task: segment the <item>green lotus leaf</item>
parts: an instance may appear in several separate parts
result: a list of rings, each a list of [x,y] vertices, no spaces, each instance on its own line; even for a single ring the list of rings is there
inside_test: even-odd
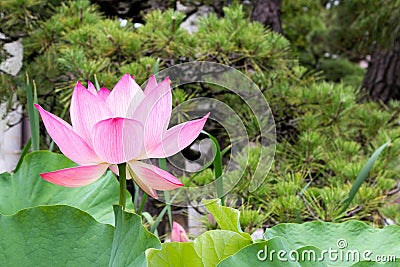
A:
[[[326,261],[319,257],[321,253],[320,249],[310,246],[303,247],[298,249],[294,249],[290,248],[289,244],[285,238],[276,237],[269,240],[260,242],[254,243],[246,247],[219,263],[217,267],[230,267],[253,266],[253,267],[260,266],[274,266],[279,267],[283,266],[292,267],[319,267],[328,266]]]
[[[124,267],[129,266],[146,266],[146,260],[145,251],[149,248],[161,248],[158,238],[146,230],[142,224],[140,216],[127,212],[123,212],[121,206],[115,206],[116,227],[98,222],[86,212],[66,205],[53,205],[51,206],[40,206],[22,210],[13,215],[0,215],[0,261],[2,266],[108,266]]]
[[[400,258],[400,226],[393,225],[387,226],[382,229],[371,227],[364,223],[359,221],[349,221],[342,223],[335,223],[316,221],[300,224],[289,223],[277,225],[267,230],[265,234],[266,239],[277,237],[283,237],[287,239],[290,247],[294,249],[309,245],[317,247],[328,254],[330,251],[334,251],[330,257],[330,264],[336,266],[350,266],[358,262],[362,262],[367,265],[366,261],[380,261],[381,256]]]
[[[0,174],[0,214],[9,215],[14,214],[23,209],[43,205],[60,205],[60,204],[72,206],[87,212],[100,222],[110,224],[114,224],[114,218],[113,205],[118,203],[119,197],[119,183],[113,174],[109,171],[98,180],[91,184],[83,187],[75,188],[68,188],[49,183],[40,177],[40,173],[52,171],[76,166],[77,165],[61,154],[57,154],[46,151],[38,151],[27,155],[17,172],[13,174],[7,173]],[[127,201],[127,208],[133,208],[131,201]]]
[[[151,249],[147,251],[147,262],[149,267],[157,267],[172,266],[176,267],[191,266],[197,266],[214,267],[222,260],[238,251],[242,248],[252,243],[251,240],[235,232],[223,230],[214,230],[212,231],[208,231],[196,238],[193,242],[177,243],[173,242],[169,243],[164,243],[161,250]]]

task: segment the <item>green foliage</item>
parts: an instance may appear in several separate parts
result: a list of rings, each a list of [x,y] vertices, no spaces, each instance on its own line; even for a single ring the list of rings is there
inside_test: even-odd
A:
[[[399,135],[398,121],[400,109],[399,102],[393,102],[384,110],[375,103],[359,102],[357,90],[345,84],[358,85],[363,71],[344,57],[334,59],[323,58],[325,38],[332,29],[326,24],[336,18],[325,7],[326,1],[282,1],[282,19],[288,39],[263,28],[260,23],[250,23],[240,6],[234,6],[224,9],[224,18],[218,18],[214,13],[200,20],[197,33],[190,34],[180,27],[184,14],[170,10],[163,12],[156,10],[145,15],[144,27],[134,28],[131,22],[122,28],[116,19],[105,18],[95,5],[90,5],[88,1],[68,1],[52,6],[45,1],[9,1],[0,3],[5,15],[0,18],[3,31],[10,36],[24,33],[24,69],[18,76],[0,75],[0,91],[10,95],[15,92],[19,92],[20,100],[24,102],[25,71],[37,85],[39,102],[48,110],[60,115],[68,106],[73,87],[77,80],[84,82],[97,78],[101,86],[110,87],[126,72],[134,74],[138,83],[145,82],[152,73],[159,59],[161,69],[179,63],[197,60],[205,60],[227,64],[243,72],[257,84],[264,93],[274,114],[278,138],[276,158],[270,174],[265,180],[265,184],[254,193],[248,190],[261,148],[257,144],[259,137],[258,125],[253,115],[236,96],[216,86],[186,85],[174,90],[174,106],[196,96],[213,97],[234,107],[247,127],[249,136],[254,145],[232,159],[245,170],[244,175],[228,197],[229,206],[239,198],[249,210],[242,220],[243,230],[250,231],[262,223],[253,214],[257,212],[269,215],[264,221],[264,226],[284,222],[296,222],[313,220],[342,221],[354,218],[381,224],[385,204],[392,201],[399,169],[398,159],[400,147],[396,141],[380,157],[346,213],[340,214],[338,205],[346,196],[362,167],[376,148]],[[339,81],[343,84],[320,82],[321,73],[316,74],[302,66],[292,57],[293,51],[303,58],[311,57],[310,64],[325,70],[324,76],[329,80]],[[208,184],[213,180],[212,171],[208,169],[194,176],[181,178],[187,186]],[[214,128],[212,132],[225,148],[226,133]],[[238,173],[233,171],[226,174],[227,180],[224,185],[229,186],[229,177],[237,178]],[[396,221],[393,212],[385,212],[384,216]]]
[[[380,1],[376,0],[356,1],[338,1],[288,0],[282,1],[281,16],[283,28],[287,37],[290,41],[294,51],[299,57],[302,63],[312,71],[322,71],[325,75],[326,80],[336,82],[341,81],[349,85],[360,87],[363,79],[363,72],[358,66],[360,60],[365,60],[368,55],[372,55],[377,50],[392,49],[395,40],[400,38],[400,29],[398,21],[400,16],[400,1]]]
[[[319,63],[319,69],[322,70],[326,79],[333,82],[342,82],[345,84],[356,88],[361,86],[364,77],[365,71],[357,64],[355,64],[346,59],[340,58],[333,59],[331,58],[322,58]]]
[[[114,206],[114,211],[116,220],[115,223],[115,227],[111,250],[111,257],[109,262],[109,266],[119,266],[117,267],[129,266],[133,267],[140,266],[146,267],[146,258],[145,251],[149,248],[160,248],[160,241],[143,226],[141,217],[136,214],[123,211],[121,206]]]
[[[266,266],[281,267],[279,266],[298,267],[314,266],[321,267],[328,266],[326,260],[316,261],[289,261],[289,253],[292,253],[293,257],[297,254],[301,256],[303,250],[311,251],[317,255],[321,255],[321,250],[316,247],[309,246],[298,249],[292,249],[288,246],[288,242],[284,238],[276,237],[265,241],[254,243],[244,248],[230,257],[219,263],[217,267],[261,266]],[[276,253],[274,256],[270,256],[272,250],[280,253],[280,257],[288,260],[279,260]]]
[[[194,247],[193,243],[185,242],[174,242],[172,243],[163,243],[161,251],[153,250],[149,250],[146,252],[147,256],[147,263],[149,267],[168,266],[180,266],[185,267],[198,266],[202,266],[202,258],[198,257]]]
[[[2,237],[0,241],[0,245],[4,248],[0,253],[0,258],[1,262],[9,266],[49,266],[53,265],[62,266],[107,266],[110,257],[113,234],[113,226],[99,223],[88,214],[81,210],[68,206],[57,205],[55,206],[40,206],[22,210],[15,214],[10,216],[0,215],[0,233]]]
[[[235,232],[224,230],[212,230],[214,231],[209,231],[199,236],[192,242],[177,243],[173,242],[169,243],[164,243],[161,250],[151,249],[147,251],[147,263],[149,267],[155,266],[159,267],[168,266],[201,266],[210,267],[215,266],[222,260],[233,254],[242,248],[252,243],[251,240],[246,238]],[[194,265],[195,262],[198,265]]]
[[[399,247],[394,245],[399,239],[400,231],[400,227],[393,225],[380,229],[374,228],[358,221],[350,221],[343,223],[331,223],[315,221],[302,224],[286,223],[275,226],[266,230],[265,237],[265,241],[254,241],[249,245],[223,260],[219,262],[217,266],[265,266],[268,262],[268,266],[363,266],[367,266],[366,261],[378,264],[380,260],[379,256],[385,256],[388,262],[383,266],[397,266],[393,259],[398,261],[399,251]],[[212,215],[217,216],[220,211],[212,210]],[[175,266],[186,266],[183,264],[178,264]],[[373,240],[373,242],[366,242],[366,240]],[[336,251],[336,253],[332,253],[328,251]],[[209,203],[219,203],[210,201]],[[232,223],[237,219],[233,219]]]
[[[366,55],[371,52],[376,48],[389,48],[393,46],[394,40],[400,37],[400,29],[398,21],[400,14],[400,0],[391,1],[387,0],[383,1],[369,0],[364,1],[343,1],[338,5],[332,7],[332,11],[335,12],[332,22],[333,27],[331,29],[332,43],[338,51],[351,53],[351,56]]]
[[[215,230],[204,233],[191,242],[176,243],[172,242],[160,245],[159,241],[143,227],[140,216],[122,210],[121,206],[114,206],[115,227],[98,222],[86,212],[69,206],[59,205],[37,206],[22,210],[12,215],[0,215],[0,232],[2,237],[0,244],[4,248],[0,253],[1,261],[13,265],[41,265],[96,266],[136,266],[241,266],[245,265],[264,266],[266,261],[272,266],[282,266],[282,261],[275,256],[269,256],[271,251],[285,251],[286,256],[293,251],[298,251],[293,256],[311,252],[311,258],[288,263],[294,266],[326,266],[337,265],[338,261],[344,266],[367,266],[365,265],[351,265],[360,263],[364,258],[352,258],[348,260],[340,258],[334,260],[326,255],[322,258],[323,252],[347,244],[340,249],[346,252],[357,250],[361,253],[368,250],[373,264],[376,255],[399,255],[399,243],[400,227],[392,225],[381,229],[373,228],[363,223],[354,221],[338,224],[322,222],[313,222],[302,224],[281,224],[267,230],[264,241],[252,241],[248,235],[228,230],[220,223],[222,230]],[[217,218],[221,212],[228,214],[238,214],[237,211],[221,206],[218,202],[212,200],[206,204],[211,208],[212,215]],[[237,223],[238,216],[223,218],[226,226]],[[365,242],[365,240],[374,240],[374,242]]]
[[[281,13],[283,28],[285,33],[292,44],[296,49],[296,51],[303,51],[317,55],[317,54],[326,51],[321,51],[322,47],[321,38],[324,38],[327,33],[327,29],[326,20],[329,14],[323,5],[322,1],[306,0],[295,1],[291,0],[282,1]],[[312,42],[316,42],[313,45]]]
[[[69,206],[59,205],[52,206],[38,206],[22,210],[11,216],[0,215],[0,233],[2,237],[0,241],[0,246],[4,248],[0,253],[0,261],[11,266],[50,266],[54,265],[63,266],[146,266],[145,251],[149,248],[160,248],[160,241],[142,226],[141,216],[123,211],[119,205],[114,208],[116,221],[115,226],[100,223],[84,211]],[[98,187],[95,191],[99,194]]]
[[[218,19],[212,14],[200,22],[198,33],[191,35],[179,26],[184,18],[184,14],[169,10],[162,12],[158,10],[149,13],[144,17],[145,25],[135,30],[130,22],[123,28],[116,19],[107,19],[102,16],[95,5],[90,5],[88,1],[68,1],[50,10],[48,16],[38,16],[36,23],[28,29],[21,26],[19,30],[28,36],[24,40],[25,48],[24,69],[36,83],[41,104],[57,114],[61,114],[63,107],[58,104],[68,106],[72,89],[77,80],[94,80],[95,73],[102,86],[110,87],[126,72],[134,73],[137,81],[142,84],[152,73],[157,58],[161,58],[160,67],[167,67],[176,63],[192,60],[208,60],[240,66],[242,70],[269,70],[264,74],[258,71],[257,76],[266,81],[277,76],[277,72],[283,73],[287,72],[288,41],[279,35],[265,30],[261,24],[249,23],[240,7],[225,10],[227,16],[223,19]],[[16,92],[24,77],[22,74],[15,78],[10,77],[4,78],[13,83]],[[6,12],[14,12],[15,7],[10,6]],[[3,83],[0,87],[5,91],[7,83]],[[221,43],[220,48],[216,49],[216,43]],[[46,1],[37,1],[43,4]]]
[[[382,145],[398,136],[400,132],[397,122],[399,109],[395,101],[388,110],[383,110],[375,103],[363,103],[357,101],[356,89],[346,86],[322,82],[310,83],[306,86],[295,86],[289,87],[278,85],[265,93],[274,112],[277,125],[278,144],[274,164],[263,185],[256,192],[250,192],[248,189],[254,173],[262,147],[256,145],[245,149],[232,160],[246,171],[240,180],[227,197],[232,206],[237,198],[243,201],[242,207],[252,207],[252,210],[266,215],[263,223],[264,227],[284,222],[300,222],[314,220],[320,220],[337,222],[356,219],[372,222],[379,225],[385,224],[385,217],[395,222],[399,212],[386,212],[382,215],[381,210],[386,211],[385,204],[396,199],[396,184],[399,168],[398,162],[400,145],[397,141],[390,144],[377,159],[346,212],[342,213],[343,203],[361,170],[375,150]],[[211,182],[211,172],[204,172],[192,178],[198,184]],[[261,225],[257,218],[248,213],[244,230],[251,232],[252,225]],[[238,170],[226,173],[225,186],[230,187],[229,181],[236,181],[241,174]],[[199,179],[206,176],[210,179]],[[286,119],[280,121],[285,115]]]
[[[0,214],[11,215],[16,213],[21,210],[41,205],[68,205],[83,210],[92,216],[101,223],[114,224],[114,213],[112,209],[112,205],[117,204],[119,196],[119,188],[118,181],[110,171],[97,181],[87,186],[78,188],[68,188],[52,184],[42,179],[39,174],[44,172],[48,172],[71,167],[77,166],[64,156],[46,151],[38,151],[27,155],[24,160],[18,171],[15,174],[5,173],[0,174]],[[132,204],[130,200],[127,207],[132,209]]]
[[[275,226],[267,230],[265,234],[267,239],[275,237],[283,237],[287,239],[290,246],[296,249],[306,245],[312,245],[324,250],[331,248],[337,248],[346,243],[340,244],[338,240],[344,240],[348,245],[343,247],[344,251],[355,249],[361,252],[366,250],[373,251],[373,255],[396,255],[398,258],[400,251],[400,247],[392,246],[392,242],[398,242],[400,235],[400,227],[395,225],[387,226],[382,229],[372,228],[364,223],[357,221],[350,221],[343,223],[328,223],[316,221],[302,224],[283,224]],[[332,234],[326,235],[322,235],[323,232]],[[373,242],[364,242],[367,240],[373,240]]]
[[[271,215],[269,213],[265,214],[261,214],[261,207],[254,207],[246,205],[242,205],[240,208],[240,224],[243,228],[245,233],[252,233],[256,230],[262,228],[264,223],[269,219],[267,218]]]
[[[150,247],[160,248],[160,241],[144,227],[140,216],[122,210],[120,206],[111,207],[118,202],[119,194],[119,185],[113,174],[109,172],[97,181],[87,186],[76,188],[63,187],[46,182],[38,174],[75,166],[77,165],[62,155],[51,153],[47,151],[38,151],[27,155],[16,173],[0,173],[0,187],[2,191],[0,195],[0,233],[2,237],[0,246],[7,248],[0,253],[0,260],[12,266],[25,265],[51,265],[55,264],[64,266],[67,261],[69,266],[103,266],[109,264],[113,266],[145,266],[145,250]],[[127,208],[133,209],[132,201],[128,201]],[[135,238],[126,239],[127,234]]]
[[[2,10],[1,25],[1,31],[11,38],[23,37],[27,35],[29,31],[33,29],[38,21],[47,18],[52,12],[52,6],[60,3],[62,1],[56,0],[47,1],[37,0],[20,0],[16,1],[12,0],[6,0],[0,2],[0,9]]]
[[[165,57],[178,59],[182,57],[192,57],[194,51],[193,49],[198,45],[188,32],[179,27],[185,16],[184,14],[170,10],[163,13],[159,10],[155,10],[145,16],[145,25],[137,30],[141,41],[140,54],[150,53],[154,57]]]
[[[240,227],[240,223],[239,219],[240,213],[239,211],[229,207],[221,206],[221,202],[218,198],[218,200],[213,200],[203,201],[203,202],[207,209],[214,217],[216,221],[223,230],[227,230],[239,233],[243,232],[242,231]]]
[[[391,203],[393,204],[389,204],[381,208],[380,211],[386,218],[390,218],[394,221],[393,222],[399,225],[400,223],[400,211],[399,213],[400,208],[399,204],[395,203]]]

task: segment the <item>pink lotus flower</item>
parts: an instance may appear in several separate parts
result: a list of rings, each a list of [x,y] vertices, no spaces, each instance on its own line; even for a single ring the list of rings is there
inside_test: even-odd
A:
[[[182,226],[178,223],[174,221],[173,224],[173,228],[171,232],[171,242],[189,242],[189,239],[186,233],[186,232]]]
[[[189,121],[167,129],[171,115],[172,107],[172,96],[169,77],[157,84],[155,77],[151,76],[144,92],[130,75],[126,74],[119,81],[111,92],[107,88],[102,88],[97,92],[94,86],[89,82],[87,90],[79,81],[75,86],[71,101],[70,112],[72,126],[53,114],[46,111],[39,105],[35,104],[41,116],[48,133],[59,147],[62,153],[81,166],[41,174],[42,178],[52,183],[68,187],[78,187],[88,185],[101,177],[108,168],[118,174],[117,164],[127,162],[127,179],[131,178],[148,194],[156,198],[157,196],[155,190],[171,190],[184,185],[175,177],[162,169],[139,161],[148,158],[160,158],[172,156],[192,143],[197,137],[204,126],[209,114],[200,119]]]

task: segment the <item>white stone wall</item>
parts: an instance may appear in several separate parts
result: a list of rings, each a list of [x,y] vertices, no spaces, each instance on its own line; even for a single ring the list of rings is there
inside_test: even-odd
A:
[[[11,111],[7,111],[7,107],[6,103],[0,103],[0,173],[7,171],[12,171],[15,167],[20,157],[22,141],[22,125],[21,121],[23,116],[23,106],[17,102],[16,96],[14,97],[12,103],[14,103]],[[10,55],[7,59],[0,63],[0,75],[17,75],[22,66],[23,52],[23,47],[20,39],[14,42],[6,43],[2,48]],[[7,39],[7,36],[0,32],[0,39]]]
[[[6,113],[5,103],[0,105],[0,124],[0,173],[8,171],[8,172],[12,171],[15,167],[19,159],[21,153],[22,139],[22,125],[21,121],[23,116],[21,111],[23,110],[22,105],[18,104],[14,104],[13,111]]]

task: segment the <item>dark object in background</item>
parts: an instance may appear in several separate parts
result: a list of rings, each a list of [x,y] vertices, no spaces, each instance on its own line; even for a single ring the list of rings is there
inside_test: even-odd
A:
[[[91,0],[91,3],[95,3],[99,5],[101,11],[108,16],[117,16],[123,18],[132,18],[134,22],[144,22],[141,16],[141,12],[147,13],[151,10],[156,9],[165,10],[169,8],[175,9],[176,1],[169,1],[151,0],[147,1],[133,0],[127,1],[105,0]]]
[[[142,15],[147,13],[151,10],[156,9],[165,10],[169,8],[176,9],[177,0],[166,1],[156,0],[143,1],[137,0],[126,1],[108,0],[91,0],[91,3],[99,4],[101,12],[109,16],[117,16],[123,18],[132,18],[134,22],[143,22]],[[274,31],[284,34],[281,23],[280,14],[281,0],[256,0],[251,2],[253,6],[251,17],[251,21],[258,21],[266,26],[271,28]],[[211,6],[219,17],[223,17],[223,7],[231,4],[232,1],[228,0],[221,0],[212,2]],[[194,5],[194,9],[188,13],[194,13],[197,9],[198,3]],[[182,2],[185,4],[191,4],[184,1]]]
[[[400,99],[400,38],[397,38],[393,43],[392,49],[378,49],[373,52],[362,86],[370,93],[371,98],[375,101],[381,100],[385,103],[388,103],[390,99]]]
[[[280,17],[280,13],[281,1],[279,0],[255,0],[253,5],[254,5],[251,16],[251,21],[257,21],[261,23],[266,26],[270,27],[272,31],[284,34],[281,23]]]

